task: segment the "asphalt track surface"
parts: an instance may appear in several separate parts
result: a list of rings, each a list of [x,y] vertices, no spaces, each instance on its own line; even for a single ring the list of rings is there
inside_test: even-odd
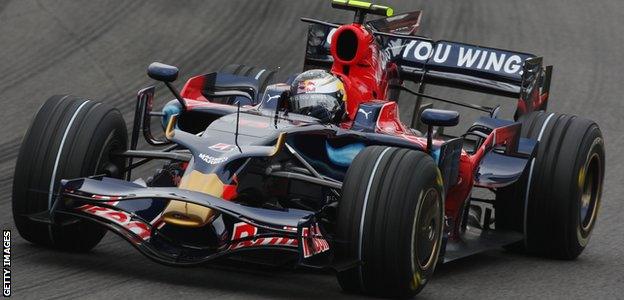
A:
[[[136,90],[152,83],[145,75],[146,66],[154,60],[180,66],[182,82],[192,75],[215,70],[228,63],[243,63],[273,68],[281,65],[281,78],[301,68],[304,51],[306,26],[297,20],[303,16],[348,22],[350,14],[332,10],[327,1],[47,1],[0,0],[0,168],[0,212],[2,227],[13,229],[10,203],[13,169],[21,140],[34,114],[46,98],[54,94],[71,93],[111,103],[120,108],[130,123]],[[622,201],[624,174],[624,106],[621,94],[624,81],[624,33],[624,2],[617,0],[589,1],[506,1],[481,0],[477,1],[388,1],[399,11],[425,9],[422,33],[437,39],[448,39],[536,53],[544,56],[547,63],[555,65],[550,106],[551,111],[579,114],[598,121],[605,137],[607,154],[606,180],[599,220],[590,245],[576,261],[555,261],[494,250],[439,267],[433,280],[421,294],[421,298],[620,298],[624,297],[624,205]],[[24,242],[14,229],[12,264],[14,298],[221,298],[225,299],[260,298],[345,298],[332,273],[280,268],[247,267],[231,263],[191,268],[171,268],[152,263],[115,235],[110,234],[89,254],[75,255],[45,249]],[[440,96],[462,97],[465,93],[431,90]],[[494,98],[470,94],[481,103],[493,103]],[[461,117],[468,122],[474,115],[468,114]],[[401,105],[410,106],[403,98]]]

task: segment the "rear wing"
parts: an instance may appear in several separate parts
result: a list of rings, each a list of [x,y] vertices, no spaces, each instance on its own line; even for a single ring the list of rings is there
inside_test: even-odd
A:
[[[424,84],[441,85],[519,99],[517,116],[532,110],[545,109],[552,67],[542,67],[542,58],[532,54],[443,40],[434,41],[425,37],[396,33],[378,28],[379,19],[366,23],[376,37],[385,57],[398,66],[402,79]],[[330,69],[333,61],[329,48],[332,34],[339,25],[310,19],[301,19],[305,22],[311,23],[309,27],[304,69],[319,68]],[[414,15],[413,13],[408,13],[385,19],[406,18]]]

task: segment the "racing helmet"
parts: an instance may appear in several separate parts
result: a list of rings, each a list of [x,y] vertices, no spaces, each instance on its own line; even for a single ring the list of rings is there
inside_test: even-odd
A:
[[[290,98],[290,112],[312,116],[324,122],[329,122],[339,120],[344,113],[345,90],[342,81],[335,76],[324,70],[316,69],[306,71],[298,75],[293,81],[291,85]]]

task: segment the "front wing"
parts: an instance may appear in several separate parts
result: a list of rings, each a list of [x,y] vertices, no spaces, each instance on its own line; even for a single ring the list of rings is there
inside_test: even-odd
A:
[[[49,222],[58,226],[70,224],[80,219],[86,219],[98,223],[121,236],[128,241],[146,256],[160,263],[172,265],[194,265],[239,252],[248,250],[271,249],[298,253],[299,264],[317,267],[327,267],[331,261],[332,252],[331,241],[319,223],[315,212],[293,209],[276,210],[245,206],[205,194],[171,187],[147,187],[121,180],[109,178],[93,179],[84,178],[62,181],[60,193],[49,214]],[[169,200],[174,200],[201,205],[221,212],[211,224],[199,229],[189,229],[167,224],[162,220],[162,212]],[[41,222],[40,217],[31,216]]]

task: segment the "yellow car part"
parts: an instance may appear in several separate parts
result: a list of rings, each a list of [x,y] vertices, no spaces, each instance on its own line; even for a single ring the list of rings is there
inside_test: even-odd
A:
[[[165,223],[186,227],[201,227],[211,222],[215,215],[215,211],[207,207],[191,203],[175,200],[171,200],[163,212],[163,218]],[[216,197],[221,197],[224,189],[224,184],[216,174],[204,174],[193,169],[189,174],[185,174],[182,178],[178,188],[182,189],[204,193]]]

